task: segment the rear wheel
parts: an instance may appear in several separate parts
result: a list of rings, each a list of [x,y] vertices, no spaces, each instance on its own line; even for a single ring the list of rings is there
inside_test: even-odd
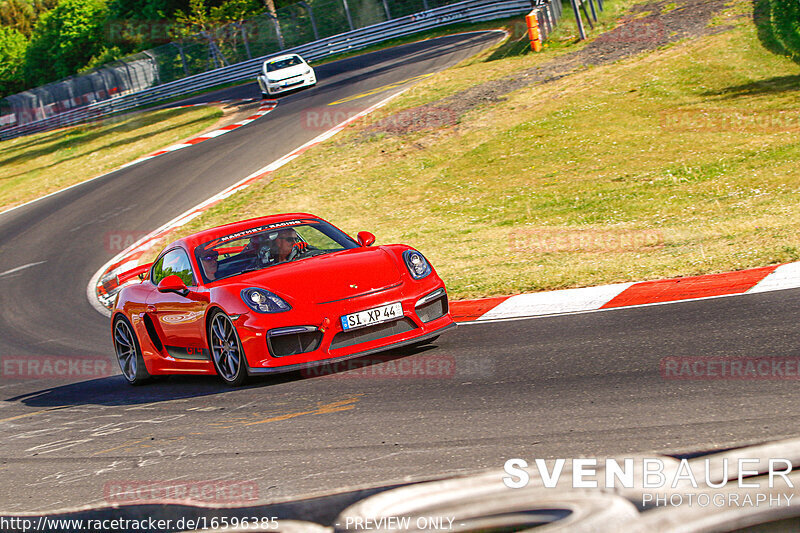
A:
[[[209,346],[214,366],[219,377],[227,384],[231,386],[238,386],[243,384],[247,376],[246,364],[244,354],[238,334],[230,318],[223,311],[217,311],[211,318],[208,327]]]
[[[138,340],[129,321],[123,315],[119,315],[114,319],[113,338],[117,358],[123,376],[129,384],[134,385],[144,384],[152,379],[145,365]]]

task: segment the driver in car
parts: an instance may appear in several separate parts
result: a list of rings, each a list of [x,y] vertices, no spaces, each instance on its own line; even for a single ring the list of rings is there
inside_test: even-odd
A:
[[[287,228],[279,231],[277,236],[272,244],[271,254],[275,262],[279,262],[290,261],[308,250],[308,244],[299,237],[293,228]]]
[[[204,251],[201,257],[201,265],[207,280],[212,281],[216,279],[218,264],[218,251],[211,249],[210,250]]]
[[[297,235],[296,231],[292,228],[286,228],[269,235],[260,234],[253,237],[242,253],[254,255],[255,265],[265,266],[293,260],[308,250],[308,244]]]

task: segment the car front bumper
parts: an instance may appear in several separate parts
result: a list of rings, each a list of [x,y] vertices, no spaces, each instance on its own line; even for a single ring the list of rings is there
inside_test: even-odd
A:
[[[273,315],[243,315],[235,323],[251,374],[286,372],[348,359],[423,341],[455,326],[449,311],[446,292],[441,281],[432,281],[410,291],[406,284],[400,284],[341,302],[310,305],[306,308]],[[394,302],[401,302],[403,315],[398,319],[344,332],[341,323],[341,316],[385,305]],[[288,344],[305,350],[298,353],[281,353],[276,349],[274,333],[300,331],[296,345],[287,336],[279,338],[290,340]],[[424,300],[431,295],[435,296],[440,292],[439,296],[430,301]]]
[[[317,83],[315,75],[312,71],[310,74],[304,75],[286,80],[282,80],[277,82],[272,82],[268,81],[266,84],[267,92],[269,94],[276,94],[292,90],[303,87],[311,86]]]
[[[247,370],[250,375],[258,375],[297,371],[318,366],[332,364],[351,359],[370,355],[376,353],[399,348],[431,339],[436,337],[445,331],[457,327],[456,323],[451,321],[449,324],[423,335],[400,341],[379,347],[366,350],[342,356],[277,367],[266,367],[254,368],[248,366]]]

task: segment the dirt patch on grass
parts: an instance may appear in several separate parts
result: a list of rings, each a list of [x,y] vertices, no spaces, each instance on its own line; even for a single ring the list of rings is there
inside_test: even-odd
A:
[[[217,104],[211,102],[207,105],[219,108],[223,114],[214,124],[194,136],[201,136],[206,133],[210,132],[240,121],[245,119],[258,110],[262,102],[258,99],[250,102],[233,102]]]
[[[617,27],[600,35],[584,48],[536,67],[520,71],[510,76],[484,83],[435,102],[409,109],[382,119],[364,131],[364,138],[380,134],[393,134],[397,135],[439,127],[455,125],[463,114],[481,105],[495,103],[504,99],[505,95],[524,87],[556,81],[582,68],[605,65],[685,39],[692,39],[729,30],[732,26],[710,26],[713,17],[724,9],[727,0],[686,1],[676,6],[674,2],[665,0],[635,5]]]

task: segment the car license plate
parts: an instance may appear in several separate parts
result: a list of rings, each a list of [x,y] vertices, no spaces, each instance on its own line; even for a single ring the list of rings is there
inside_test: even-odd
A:
[[[397,319],[402,318],[403,314],[401,302],[398,302],[347,315],[341,317],[342,330],[346,331],[372,325]]]

